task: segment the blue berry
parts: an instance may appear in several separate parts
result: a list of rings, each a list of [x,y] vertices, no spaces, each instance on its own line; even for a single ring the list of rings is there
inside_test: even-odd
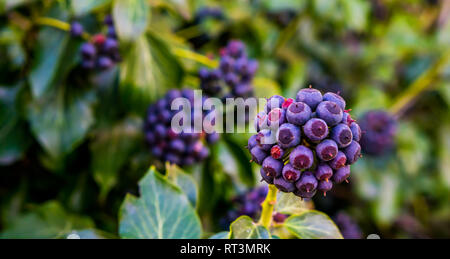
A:
[[[312,191],[308,192],[300,190],[301,189],[297,189],[292,193],[297,196],[302,198],[303,199],[310,199],[316,194],[317,190]]]
[[[273,108],[268,114],[267,118],[268,126],[272,129],[278,129],[284,122],[285,124],[285,110],[284,110],[280,108]]]
[[[286,123],[282,125],[281,126],[277,133],[277,137],[278,145],[283,148],[286,149],[297,146],[299,143],[300,145],[301,137],[301,132],[299,128],[292,124]]]
[[[267,118],[268,120],[267,114],[265,112],[261,112],[257,114],[254,121],[254,126],[256,131],[258,132],[263,129],[267,129],[268,127]]]
[[[339,105],[339,107],[343,110],[345,110],[346,104],[345,100],[339,95],[334,93],[329,92],[325,94],[324,93],[323,100],[326,101],[330,101],[335,103]]]
[[[287,193],[295,191],[296,187],[293,183],[286,180],[282,177],[279,177],[274,179],[274,185],[281,191]]]
[[[265,112],[268,114],[271,110],[277,108],[281,108],[285,100],[285,98],[281,96],[277,95],[273,95],[275,96],[270,97],[267,101],[265,108]]]
[[[285,165],[282,171],[282,175],[286,181],[291,182],[295,182],[299,180],[301,175],[301,171],[296,169],[290,164],[289,163]]]
[[[317,145],[316,149],[316,153],[320,160],[325,161],[329,161],[335,158],[338,152],[338,147],[335,141],[328,139],[326,139]]]
[[[330,179],[333,175],[333,169],[328,165],[324,163],[322,163],[318,165],[318,166],[315,173],[316,178],[320,181],[324,181]]]
[[[297,189],[303,192],[305,192],[307,193],[315,191],[317,187],[318,183],[318,182],[313,173],[309,171],[304,171],[306,172],[303,172],[301,177],[300,179],[296,184]]]
[[[98,67],[101,69],[107,69],[113,66],[114,64],[112,60],[108,57],[104,56],[103,56],[99,57],[99,58],[97,62],[98,62]]]
[[[114,26],[114,23],[112,15],[106,15],[104,19],[104,23],[109,26]]]
[[[312,88],[307,88],[300,90],[297,94],[296,101],[299,102],[303,102],[307,104],[312,110],[316,109],[319,103],[323,102],[323,97],[320,91],[317,90]]]
[[[83,27],[80,23],[76,22],[73,22],[71,25],[71,27],[70,32],[73,37],[81,37],[84,31]]]
[[[254,135],[250,137],[248,141],[247,149],[250,150],[254,147],[258,145],[257,139],[257,135]]]
[[[350,166],[344,166],[336,171],[333,176],[333,181],[337,183],[341,183],[345,181],[350,175]]]
[[[270,156],[268,156],[268,157],[264,159],[262,166],[263,169],[266,174],[270,176],[275,178],[281,176],[282,171],[284,164],[283,166],[283,162],[280,161],[275,159]]]
[[[339,151],[337,155],[334,159],[329,162],[330,167],[336,170],[337,170],[345,166],[347,162],[347,159],[345,154],[341,151]]]
[[[106,52],[110,53],[118,50],[118,41],[114,39],[110,38],[107,38],[103,46],[105,52]]]
[[[325,181],[320,181],[318,184],[317,190],[324,193],[324,197],[325,196],[327,195],[325,194],[333,188],[333,184],[332,182],[328,180],[323,180]]]
[[[361,154],[361,146],[356,141],[352,141],[350,145],[346,148],[345,148],[344,152],[346,156],[347,160],[347,164],[351,165],[352,164],[353,164],[360,158]]]
[[[263,169],[262,167],[260,170],[260,174],[263,180],[267,182],[269,184],[273,184],[274,180],[274,176],[273,178],[272,176],[267,174]]]
[[[313,142],[319,142],[327,137],[329,132],[327,123],[323,120],[314,118],[310,120],[304,125],[303,130],[307,138]]]
[[[97,51],[94,45],[90,43],[84,43],[81,47],[81,52],[84,58],[87,59],[91,59],[95,57],[97,52]]]
[[[370,111],[363,115],[359,123],[360,127],[363,132],[361,140],[361,146],[364,152],[369,155],[378,156],[390,150],[394,147],[395,141],[395,136],[397,128],[397,123],[395,119],[388,113],[384,111],[378,110]]]
[[[314,157],[313,153],[310,149],[305,146],[301,145],[292,150],[290,156],[290,162],[294,168],[301,170],[311,168],[314,162]]]
[[[328,125],[329,126],[334,126],[338,124],[342,121],[343,117],[343,111],[339,106],[339,105],[333,102],[328,101],[324,101],[319,104],[316,111],[318,117],[324,120]]]
[[[265,151],[258,146],[256,146],[251,149],[252,161],[260,165],[262,165],[262,164],[264,160],[268,155]]]
[[[183,153],[185,151],[185,147],[186,147],[184,142],[180,139],[175,139],[171,141],[169,145],[170,149],[176,153]]]
[[[286,114],[287,121],[291,123],[296,125],[303,126],[311,117],[311,109],[309,106],[302,102],[293,102],[288,108]]]
[[[338,124],[332,129],[331,134],[331,138],[338,144],[339,148],[344,148],[348,146],[349,146],[353,139],[353,135],[351,129],[345,124]]]
[[[270,152],[272,157],[275,159],[279,160],[282,159],[285,153],[284,149],[283,149],[278,145],[276,145],[271,148],[271,152]]]
[[[260,148],[261,148],[265,151],[269,151],[276,142],[276,137],[274,133],[271,130],[267,129],[265,130],[261,130],[257,135],[256,139]]]
[[[362,134],[361,128],[360,127],[356,122],[352,122],[350,125],[350,128],[352,132],[353,137],[353,141],[354,140],[358,142],[360,141]]]

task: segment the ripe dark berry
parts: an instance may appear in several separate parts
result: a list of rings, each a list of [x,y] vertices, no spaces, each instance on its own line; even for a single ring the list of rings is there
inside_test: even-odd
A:
[[[365,154],[376,156],[380,155],[393,148],[395,140],[394,139],[396,132],[397,124],[395,119],[388,113],[384,111],[369,111],[359,120],[359,124],[363,132],[361,140],[361,146]]]
[[[302,198],[303,199],[310,199],[316,194],[317,190],[316,190],[309,192],[304,191],[297,189],[292,193],[297,196]]]
[[[358,142],[354,141],[352,141],[352,143],[346,148],[345,148],[344,152],[346,156],[347,160],[347,164],[349,164],[350,165],[355,163],[361,156],[361,147]]]
[[[343,110],[345,110],[346,104],[345,100],[339,95],[334,93],[329,92],[325,94],[324,93],[323,100],[326,101],[330,101],[335,103],[339,105],[339,107]]]
[[[269,184],[273,184],[274,180],[274,176],[273,178],[272,176],[267,174],[263,169],[262,167],[260,170],[260,174],[263,180],[267,182]]]
[[[323,120],[314,118],[310,120],[304,125],[303,130],[307,138],[313,142],[319,142],[327,137],[329,132],[327,123]]]
[[[308,171],[304,172],[303,172],[301,177],[299,181],[297,183],[296,181],[296,186],[300,191],[308,193],[316,190],[318,183],[318,182],[313,173]]]
[[[282,175],[286,181],[291,182],[295,182],[299,180],[302,172],[296,169],[290,164],[289,163],[285,165],[282,172]]]
[[[276,142],[276,135],[271,130],[267,129],[266,130],[262,130],[257,134],[257,138],[256,139],[260,147],[261,148],[265,151],[269,151]]]
[[[315,173],[315,177],[320,181],[324,181],[330,179],[333,175],[333,169],[328,165],[324,163],[322,163],[318,165],[318,166]]]
[[[262,165],[262,164],[264,160],[268,155],[265,151],[258,146],[256,146],[251,149],[252,161],[260,165]]]
[[[347,159],[345,154],[341,151],[339,151],[337,155],[334,159],[329,162],[330,167],[336,170],[337,170],[345,166],[347,162]]]
[[[329,126],[334,126],[338,124],[342,121],[343,115],[343,111],[339,106],[339,105],[333,102],[328,101],[324,101],[319,104],[316,111],[318,117],[325,121]]]
[[[360,127],[356,122],[352,122],[350,125],[350,128],[352,132],[353,137],[353,141],[354,140],[358,142],[360,141],[362,134],[361,128]]]
[[[280,191],[288,193],[291,192],[295,191],[296,187],[295,187],[294,183],[290,182],[286,180],[282,177],[279,177],[274,179],[274,184]]]
[[[248,144],[247,149],[250,150],[254,147],[258,145],[258,143],[256,139],[257,137],[258,136],[254,135],[250,137],[248,141]]]
[[[275,159],[270,156],[268,156],[268,157],[264,159],[262,166],[263,169],[265,173],[269,176],[274,177],[272,178],[280,177],[282,172],[283,166],[283,162]]]
[[[339,148],[344,148],[348,146],[349,146],[353,139],[353,135],[351,129],[345,124],[338,124],[332,129],[331,134],[331,138],[338,144]]]
[[[278,108],[282,108],[283,102],[284,104],[285,99],[284,97],[277,95],[273,95],[275,96],[270,97],[267,101],[265,108],[265,112],[268,114],[272,109]]]
[[[263,129],[267,129],[268,127],[267,118],[267,114],[265,112],[261,112],[257,114],[255,118],[254,125],[255,130],[258,132]]]
[[[85,59],[90,59],[94,58],[97,52],[97,51],[94,45],[90,43],[84,43],[81,48],[81,53]]]
[[[323,161],[329,161],[335,158],[338,152],[338,147],[335,141],[328,139],[326,139],[317,145],[316,149],[316,153],[320,160],[321,159]]]
[[[345,181],[350,175],[350,166],[344,166],[336,171],[333,176],[333,181],[337,183],[341,183]]]
[[[302,146],[298,146],[293,150],[291,151],[290,158],[290,162],[294,168],[301,170],[311,168],[314,162],[314,157],[313,153],[310,149],[305,146],[301,145]]]
[[[297,94],[296,101],[299,102],[303,102],[307,104],[312,109],[316,109],[317,105],[323,101],[323,97],[320,91],[317,90],[312,88],[301,89]]]
[[[277,141],[280,146],[281,147],[285,149],[286,149],[297,146],[300,143],[301,139],[301,132],[299,128],[292,124],[286,123],[282,125],[281,126],[277,133]]]
[[[273,158],[278,160],[283,158],[283,157],[285,153],[284,149],[283,149],[278,145],[276,145],[271,148],[271,155]]]
[[[81,37],[84,31],[83,27],[80,23],[76,22],[73,22],[71,25],[70,32],[73,37]]]
[[[286,115],[287,121],[293,124],[301,126],[305,124],[311,117],[311,109],[309,106],[302,102],[293,102],[288,108],[286,112]]]
[[[321,192],[323,192],[324,196],[326,196],[326,193],[332,189],[333,185],[334,184],[330,181],[332,180],[323,180],[325,181],[320,181],[318,184],[317,190]]]
[[[271,129],[278,129],[284,122],[285,124],[285,110],[284,110],[280,108],[275,108],[268,113],[267,121],[268,125]]]

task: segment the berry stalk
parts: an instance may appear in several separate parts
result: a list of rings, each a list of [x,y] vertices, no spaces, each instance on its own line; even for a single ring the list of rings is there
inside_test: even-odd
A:
[[[260,224],[265,227],[268,228],[270,227],[272,220],[274,207],[276,203],[277,194],[278,190],[276,186],[271,184],[270,183],[268,192],[266,197],[263,203],[262,204],[262,208],[261,217],[259,223]]]
[[[69,32],[71,30],[71,26],[70,24],[63,21],[48,17],[40,17],[33,21],[37,24],[41,25],[48,26],[59,29],[60,30]],[[83,39],[88,40],[90,37],[89,33],[83,32],[82,37]]]

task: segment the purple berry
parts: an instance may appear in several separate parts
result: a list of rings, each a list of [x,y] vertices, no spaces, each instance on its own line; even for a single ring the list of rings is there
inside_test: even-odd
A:
[[[185,151],[185,147],[186,147],[184,142],[180,139],[175,139],[171,141],[169,145],[170,149],[176,153],[183,153]]]
[[[73,22],[71,25],[71,27],[70,32],[73,37],[78,37],[82,36],[82,35],[84,31],[83,27],[80,23],[76,22]]]
[[[118,44],[117,40],[111,38],[107,38],[103,46],[104,51],[108,53],[110,53],[118,50]]]
[[[313,142],[319,142],[327,137],[329,132],[327,123],[324,120],[320,119],[313,118],[306,123],[303,128],[305,134],[307,138],[311,140]]]
[[[352,141],[350,145],[346,148],[345,148],[344,152],[346,156],[347,160],[347,164],[349,164],[350,165],[355,163],[361,156],[361,147],[358,142],[354,141]]]
[[[295,191],[295,186],[292,182],[286,181],[283,177],[279,177],[274,179],[274,185],[281,191],[287,193]]]
[[[347,162],[347,159],[345,154],[341,151],[339,151],[337,155],[334,159],[329,162],[330,167],[336,170],[337,170],[345,166]]]
[[[300,90],[297,94],[296,101],[306,103],[312,110],[316,109],[317,105],[323,101],[323,97],[320,91],[317,90],[312,88],[307,88]]]
[[[333,169],[328,165],[324,163],[320,163],[322,164],[319,164],[316,170],[315,175],[318,181],[324,181],[330,179],[333,175]]]
[[[339,148],[344,148],[348,146],[349,146],[353,139],[353,135],[351,129],[345,124],[338,124],[332,129],[331,134],[331,138],[338,144]]]
[[[283,149],[278,145],[276,145],[271,148],[271,152],[270,152],[272,157],[275,159],[279,160],[282,159],[285,153],[284,149]]]
[[[257,134],[257,138],[256,139],[260,147],[265,151],[269,151],[276,142],[276,136],[271,130],[267,129],[263,130],[262,130]]]
[[[261,112],[256,115],[254,123],[255,130],[258,132],[263,129],[267,129],[268,128],[268,124],[267,120],[268,118],[267,113],[263,112]]]
[[[334,93],[329,92],[325,94],[324,93],[323,100],[326,101],[330,101],[335,103],[339,105],[339,107],[343,110],[345,110],[346,104],[345,100],[339,95]]]
[[[324,101],[319,104],[316,111],[318,117],[322,119],[330,126],[334,126],[338,124],[342,121],[343,117],[343,111],[339,106],[339,105],[333,102],[328,101]]]
[[[327,139],[323,141],[316,146],[316,153],[320,160],[321,159],[323,161],[329,161],[335,158],[338,152],[338,147],[335,141],[328,139]]]
[[[266,152],[258,146],[256,146],[251,149],[252,161],[260,165],[262,165],[263,162],[266,157],[268,156]]]
[[[286,181],[291,182],[295,182],[299,180],[302,172],[296,169],[290,164],[289,163],[285,165],[282,171],[282,175]]]
[[[314,162],[314,157],[313,153],[310,149],[305,146],[301,145],[302,146],[297,146],[291,153],[289,157],[290,157],[290,162],[294,168],[301,170],[311,168]]]
[[[97,52],[97,51],[94,45],[90,43],[84,43],[81,47],[81,52],[84,58],[89,59],[94,58]]]
[[[282,171],[283,167],[283,162],[280,161],[275,159],[270,156],[268,156],[268,157],[264,159],[262,166],[263,169],[266,174],[270,176],[275,178],[281,176]]]
[[[266,173],[263,169],[262,167],[260,170],[260,174],[263,180],[267,182],[269,184],[273,184],[274,180],[274,177],[271,176]]]
[[[396,120],[388,113],[384,111],[370,111],[363,115],[361,120],[359,120],[359,125],[364,133],[362,135],[361,142],[361,146],[365,154],[376,156],[380,155],[393,148],[395,141],[394,137],[395,137],[397,125]]]
[[[313,173],[309,171],[306,171],[305,173],[304,171],[300,179],[296,184],[297,189],[303,192],[305,192],[307,193],[315,191],[317,187],[318,183],[317,179],[315,178]]]
[[[268,114],[267,120],[268,124],[269,127],[274,130],[278,129],[284,122],[285,124],[285,110],[284,110],[280,108],[273,108]]]
[[[317,190],[324,193],[324,197],[325,196],[327,195],[325,194],[333,188],[333,184],[332,182],[328,180],[323,180],[325,181],[320,181],[318,184]]]
[[[277,137],[278,143],[282,148],[286,149],[297,146],[299,143],[300,145],[301,137],[301,133],[300,129],[296,126],[292,124],[288,123],[284,123],[286,124],[281,125],[277,133]]]
[[[358,142],[360,141],[362,134],[360,126],[355,122],[352,122],[350,126],[351,132],[352,130],[353,140],[354,140]]]
[[[346,166],[339,169],[334,173],[333,177],[333,181],[336,183],[341,183],[345,181],[350,175],[350,166]]]
[[[297,189],[292,193],[297,196],[302,198],[303,199],[310,199],[316,194],[317,190],[316,190],[309,192],[304,191]]]
[[[275,96],[270,97],[267,101],[265,108],[265,112],[268,114],[271,110],[277,108],[281,108],[285,100],[285,98],[281,96],[277,95],[273,95]]]
[[[108,57],[104,56],[101,57],[100,56],[97,62],[98,62],[98,67],[101,69],[107,69],[113,66],[114,64],[112,60]]]
[[[287,121],[291,123],[296,125],[303,126],[311,117],[311,109],[309,106],[302,102],[293,102],[288,108],[286,114]]]
[[[254,147],[258,145],[258,143],[256,139],[257,139],[257,135],[254,135],[250,137],[248,141],[248,144],[247,149],[250,150]]]

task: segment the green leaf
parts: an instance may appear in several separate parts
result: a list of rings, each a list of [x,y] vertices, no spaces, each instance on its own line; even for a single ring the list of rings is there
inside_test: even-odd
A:
[[[27,132],[25,123],[20,118],[19,112],[17,108],[17,96],[21,88],[21,85],[9,88],[0,87],[0,144],[0,165],[7,165],[12,163],[21,158],[23,154],[29,146],[31,141],[27,136]]]
[[[182,169],[175,165],[170,165],[168,162],[166,165],[167,176],[170,181],[181,189],[186,195],[191,203],[192,207],[196,207],[198,196],[198,189],[197,184],[192,176],[184,172]]]
[[[150,103],[165,92],[165,89],[172,88],[179,86],[181,82],[182,70],[179,64],[169,51],[166,45],[162,42],[153,37],[141,36],[131,47],[120,67],[120,95],[125,105],[131,109],[138,112],[144,112]]]
[[[119,38],[125,41],[133,41],[141,37],[145,31],[150,17],[150,8],[148,0],[114,0],[113,9],[113,14],[116,27]]]
[[[93,141],[90,146],[92,154],[92,169],[94,178],[101,188],[101,199],[105,198],[108,193],[117,183],[119,171],[129,159],[130,156],[140,142],[142,142],[141,137],[141,120],[134,118],[129,118],[120,122],[113,126],[106,127],[96,132]]]
[[[122,238],[128,238],[171,239],[175,238],[180,239],[193,239],[200,238],[201,234],[201,226],[199,218],[194,209],[187,198],[180,189],[169,182],[152,167],[143,179],[139,183],[141,195],[140,199],[131,195],[127,195],[121,207],[119,216],[120,222],[119,229],[119,233]]]
[[[8,225],[6,229],[0,234],[0,238],[12,238],[16,239],[27,238],[41,239],[46,238],[63,238],[74,229],[89,229],[94,227],[94,224],[92,220],[88,218],[72,214],[65,211],[61,204],[55,201],[51,201],[34,208],[31,212],[29,212],[21,215]]]
[[[338,228],[333,222],[326,214],[316,211],[307,211],[297,215],[292,215],[285,221],[283,225],[293,234],[299,238],[304,239],[341,239],[343,238]]]
[[[78,61],[80,42],[71,40],[70,33],[50,27],[44,27],[40,30],[34,51],[32,66],[29,78],[33,95],[34,97],[39,98],[41,97],[50,90],[61,84],[62,80],[76,63]],[[63,21],[67,21],[67,12],[61,8],[54,8],[53,12],[59,13],[53,17]]]
[[[47,152],[52,162],[57,163],[53,166],[59,166],[65,156],[74,150],[82,141],[93,122],[93,114],[91,105],[95,99],[91,91],[78,91],[67,89],[68,93],[65,92],[64,86],[60,86],[56,92],[30,102],[27,108],[27,113],[31,128],[38,141]]]
[[[233,176],[238,175],[241,182],[249,187],[254,186],[255,182],[255,177],[252,170],[250,161],[251,159],[247,150],[242,148],[244,145],[241,146],[234,140],[230,138],[226,138],[225,144],[221,140],[218,144],[218,148],[219,152],[218,157],[219,160],[223,166],[225,171]]]
[[[290,193],[278,192],[277,197],[277,201],[275,205],[275,211],[279,213],[291,215],[296,214],[300,214],[308,209],[307,203],[300,198],[301,197],[296,196],[292,193]]]
[[[440,131],[440,135],[439,139],[441,144],[439,148],[440,168],[440,176],[444,185],[448,188],[450,188],[450,159],[448,159],[450,156],[450,125],[448,122]]]
[[[255,224],[251,218],[247,216],[241,216],[232,223],[230,227],[230,239],[270,239],[270,233],[265,227]]]
[[[76,230],[72,231],[66,235],[66,238],[70,238],[71,235],[74,235],[80,239],[116,239],[117,237],[109,233],[104,232],[99,230],[93,229],[85,229],[83,230]]]
[[[111,0],[72,0],[71,3],[72,11],[74,12],[75,16],[80,16],[88,13],[97,8],[107,5],[113,1]]]
[[[217,233],[210,237],[208,238],[211,239],[229,239],[229,235],[230,233],[226,231],[222,231],[222,232]]]

